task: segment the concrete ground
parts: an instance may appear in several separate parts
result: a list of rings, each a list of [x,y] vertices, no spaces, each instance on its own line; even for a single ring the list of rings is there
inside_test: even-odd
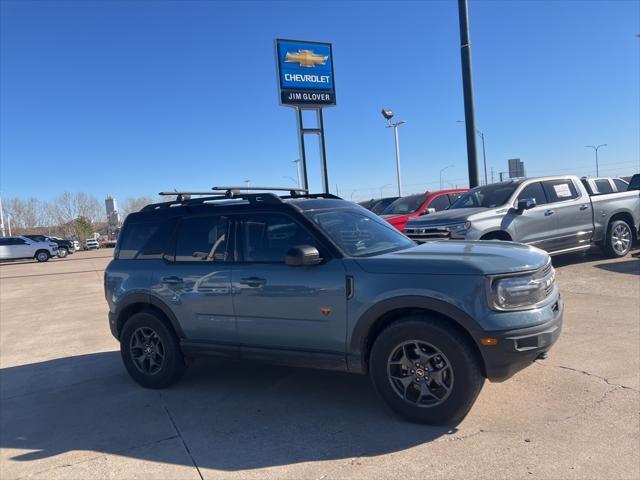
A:
[[[469,416],[453,430],[414,425],[395,417],[376,396],[366,377],[330,372],[207,360],[197,362],[178,385],[163,391],[144,390],[132,382],[121,365],[117,343],[109,334],[101,274],[112,251],[91,251],[43,264],[24,262],[0,265],[0,479],[24,478],[182,478],[186,479],[247,478],[469,478],[640,479],[640,259],[607,260],[598,254],[572,256],[554,259],[566,308],[564,333],[546,361],[540,361],[503,384],[486,384]]]

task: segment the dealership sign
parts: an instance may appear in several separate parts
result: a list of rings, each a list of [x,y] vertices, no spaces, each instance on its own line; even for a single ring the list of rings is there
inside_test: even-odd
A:
[[[332,47],[330,43],[277,39],[276,44],[279,84],[280,103],[287,106],[312,107],[320,107],[336,105],[332,55]]]

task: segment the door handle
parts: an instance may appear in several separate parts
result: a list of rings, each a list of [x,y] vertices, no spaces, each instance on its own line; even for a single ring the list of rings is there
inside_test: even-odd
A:
[[[266,284],[266,280],[262,278],[256,277],[248,277],[250,278],[246,278],[240,279],[239,283],[242,285],[248,286],[254,288],[263,286]]]
[[[556,212],[553,210],[546,210],[544,213],[545,216],[549,216],[554,214]]]
[[[580,210],[582,211],[587,209],[588,207],[588,205],[584,204],[580,206]]]
[[[174,284],[172,285],[183,283],[183,279],[179,277],[175,276],[166,276],[168,277],[163,277],[161,278],[161,282],[165,284]]]

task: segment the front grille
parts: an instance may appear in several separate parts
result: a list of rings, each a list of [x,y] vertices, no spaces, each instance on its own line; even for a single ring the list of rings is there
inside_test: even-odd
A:
[[[542,282],[544,285],[545,298],[548,298],[552,293],[554,289],[555,285],[555,270],[552,266],[551,261],[544,267],[540,269],[534,274],[534,278],[538,281]]]
[[[426,241],[436,239],[446,239],[450,238],[450,234],[449,230],[445,228],[440,228],[432,227],[430,228],[407,228],[404,233],[410,238],[416,241]]]

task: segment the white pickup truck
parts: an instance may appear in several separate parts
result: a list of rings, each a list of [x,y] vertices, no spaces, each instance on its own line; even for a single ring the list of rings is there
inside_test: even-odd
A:
[[[446,210],[414,219],[406,224],[404,233],[419,243],[435,239],[486,240],[509,240],[528,244],[544,249],[552,255],[584,250],[598,244],[609,257],[621,257],[627,255],[637,237],[640,220],[640,191],[634,190],[590,196],[578,176],[556,176],[513,180],[477,187],[464,194]]]

